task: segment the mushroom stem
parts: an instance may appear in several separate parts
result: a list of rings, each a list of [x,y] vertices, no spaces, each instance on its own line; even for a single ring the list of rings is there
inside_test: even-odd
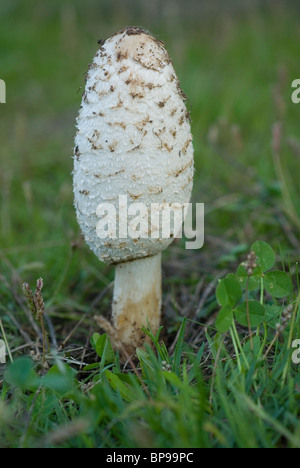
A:
[[[157,332],[160,323],[162,287],[161,282],[161,252],[160,254],[150,257],[120,264],[116,266],[113,306],[113,323],[121,342],[128,348],[135,348],[143,345],[146,339],[145,334],[140,329],[148,323],[153,333]]]

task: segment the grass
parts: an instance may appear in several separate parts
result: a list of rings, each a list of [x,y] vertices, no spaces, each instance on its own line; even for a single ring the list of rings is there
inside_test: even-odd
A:
[[[13,0],[0,6],[0,42],[2,46],[0,78],[6,80],[7,104],[1,105],[0,242],[0,336],[6,341],[13,364],[0,367],[0,447],[300,447],[299,406],[299,367],[291,361],[293,339],[300,339],[298,266],[300,205],[298,174],[300,147],[298,132],[299,107],[291,102],[291,82],[298,77],[298,56],[299,28],[292,2],[275,2],[271,7],[239,7],[235,12],[209,7],[196,15],[187,15],[192,2],[178,3],[178,13],[166,5],[156,15],[145,3],[106,2],[53,1],[49,4],[32,0],[30,9],[24,2]],[[164,253],[164,326],[159,339],[153,336],[154,347],[140,352],[136,361],[124,364],[94,320],[94,314],[110,315],[113,269],[100,264],[82,241],[74,213],[71,174],[75,120],[80,104],[84,74],[97,48],[97,40],[131,23],[142,25],[166,42],[191,107],[196,169],[193,199],[206,205],[206,243],[201,251],[185,251],[179,241]],[[269,291],[263,289],[263,306],[280,308],[273,321],[264,319],[252,332],[253,352],[247,323],[231,322],[227,331],[217,328],[221,304],[217,289],[219,280],[235,273],[257,239],[268,241],[276,253],[276,268],[286,272],[293,285],[284,297],[273,298]],[[47,356],[48,370],[42,363],[42,328],[31,316],[22,291],[24,281],[33,287],[40,276],[44,281],[43,296],[45,303],[44,321],[51,345],[51,356]],[[275,322],[288,304],[293,304],[293,315],[283,332],[276,336]],[[262,301],[261,290],[242,290],[243,300]],[[226,316],[234,315],[237,304],[231,304]]]

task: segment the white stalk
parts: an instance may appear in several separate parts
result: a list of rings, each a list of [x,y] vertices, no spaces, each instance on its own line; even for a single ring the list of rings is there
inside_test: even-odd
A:
[[[113,324],[121,341],[125,346],[135,348],[143,345],[145,338],[145,333],[140,330],[149,323],[151,330],[155,334],[159,328],[161,312],[161,298],[162,294],[161,277],[161,253],[155,256],[119,264],[116,268],[113,304]]]

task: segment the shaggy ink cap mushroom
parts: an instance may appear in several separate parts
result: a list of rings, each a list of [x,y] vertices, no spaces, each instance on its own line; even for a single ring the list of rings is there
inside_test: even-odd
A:
[[[97,209],[100,204],[111,203],[119,213],[120,196],[127,196],[128,204],[141,203],[151,211],[152,204],[183,206],[190,201],[194,173],[192,140],[189,116],[185,105],[186,97],[182,91],[172,63],[163,43],[141,28],[127,27],[102,43],[86,75],[86,85],[77,121],[77,132],[75,140],[74,175],[74,194],[78,221],[87,244],[102,262],[116,265],[116,275],[113,306],[113,323],[122,343],[132,349],[142,344],[145,337],[139,329],[148,322],[154,332],[158,329],[160,320],[161,298],[161,253],[173,240],[176,233],[172,232],[168,238],[148,236],[141,238],[125,237],[100,238],[97,233],[98,216]],[[149,220],[149,231],[152,227]]]

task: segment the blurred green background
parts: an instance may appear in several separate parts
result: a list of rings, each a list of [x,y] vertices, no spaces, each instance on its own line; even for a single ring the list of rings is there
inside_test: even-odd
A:
[[[0,78],[6,81],[8,103],[0,105],[0,263],[2,311],[18,311],[21,281],[33,282],[39,275],[44,278],[49,311],[53,318],[76,318],[113,279],[113,270],[101,264],[81,241],[73,207],[72,180],[72,159],[76,117],[80,104],[85,72],[98,48],[97,40],[108,37],[126,25],[139,25],[149,30],[166,44],[185,92],[189,98],[194,139],[196,170],[193,200],[206,204],[206,243],[203,251],[185,252],[177,242],[165,255],[164,269],[169,282],[195,285],[203,273],[207,282],[222,269],[237,263],[237,258],[255,239],[268,239],[276,248],[280,244],[294,257],[298,255],[299,162],[300,158],[299,123],[300,107],[291,102],[291,82],[300,77],[299,60],[300,25],[299,20],[299,1],[268,1],[142,0],[30,1],[12,0],[0,3]],[[282,123],[281,161],[282,171],[276,169],[272,152],[272,126],[278,121]],[[107,298],[99,307],[108,308],[111,301]]]

